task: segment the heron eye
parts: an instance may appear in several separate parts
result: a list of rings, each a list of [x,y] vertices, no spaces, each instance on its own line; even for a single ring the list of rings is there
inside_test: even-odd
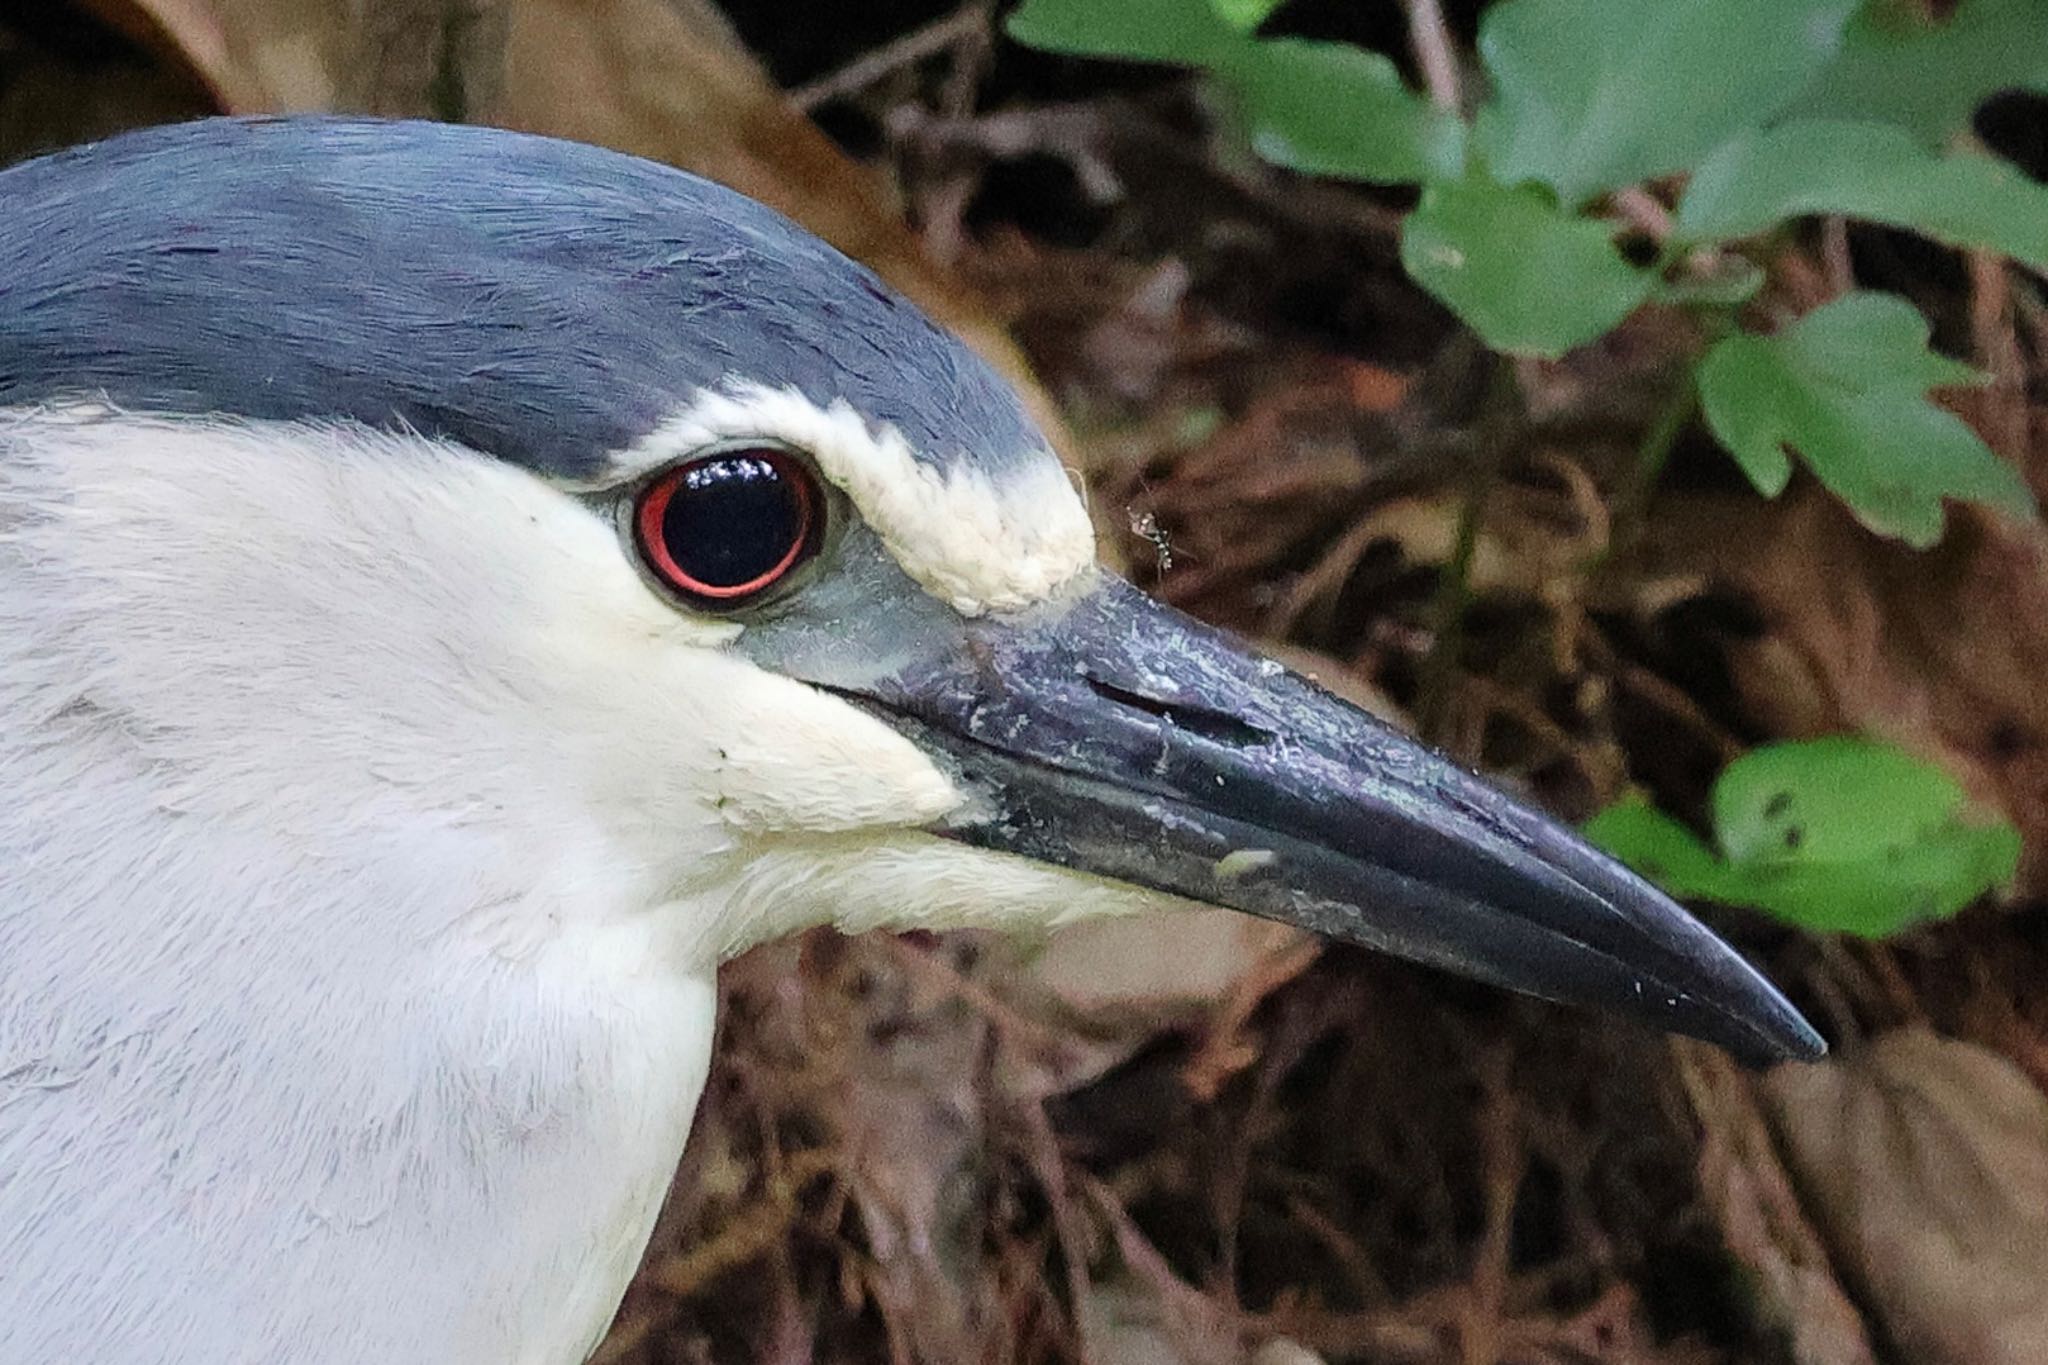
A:
[[[677,465],[652,480],[639,495],[634,518],[638,549],[657,576],[691,605],[710,610],[731,610],[748,604],[782,581],[817,550],[823,531],[823,501],[814,476],[796,458],[783,451],[765,448],[722,451]]]

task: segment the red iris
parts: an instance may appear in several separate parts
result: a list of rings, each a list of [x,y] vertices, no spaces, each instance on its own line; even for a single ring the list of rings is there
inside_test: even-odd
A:
[[[673,467],[652,480],[641,493],[635,512],[636,537],[642,554],[660,580],[693,605],[724,611],[745,605],[781,582],[817,550],[823,528],[822,501],[814,475],[790,453],[769,448],[746,448],[705,455]]]

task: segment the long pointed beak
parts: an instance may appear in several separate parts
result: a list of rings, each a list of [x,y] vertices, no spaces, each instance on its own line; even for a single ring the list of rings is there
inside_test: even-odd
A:
[[[1611,1008],[1720,1045],[1749,1062],[1821,1056],[1824,1042],[1784,997],[1732,950],[1662,893],[1558,824],[1273,661],[1105,576],[1088,593],[1025,617],[974,621],[942,650],[845,695],[893,723],[949,765],[976,798],[938,830],[944,836],[1296,925],[1552,1000]]]

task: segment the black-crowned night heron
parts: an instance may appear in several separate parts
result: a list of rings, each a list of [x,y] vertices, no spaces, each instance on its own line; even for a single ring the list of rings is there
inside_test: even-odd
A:
[[[1083,501],[1007,386],[867,271],[740,195],[652,163],[535,137],[448,126],[294,119],[208,122],[129,135],[0,173],[0,1360],[9,1365],[572,1365],[593,1347],[620,1299],[680,1153],[708,1064],[717,963],[800,926],[1042,925],[1190,900],[1266,915],[1540,995],[1620,1007],[1755,1057],[1817,1054],[1816,1035],[1761,977],[1664,897],[1560,828],[1341,701],[1096,569]]]

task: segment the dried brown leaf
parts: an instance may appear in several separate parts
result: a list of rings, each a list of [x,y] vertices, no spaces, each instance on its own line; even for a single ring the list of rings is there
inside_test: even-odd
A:
[[[1160,1022],[1221,999],[1260,962],[1294,943],[1298,930],[1226,911],[1174,910],[1122,919],[1078,924],[1054,933],[1030,963],[1029,972],[1073,1008],[1088,1011],[1136,1012]]]
[[[374,5],[337,5],[328,0],[94,0],[94,7],[124,30],[159,32],[208,83],[221,107],[229,112],[350,111],[388,115],[457,118],[495,98],[503,73],[503,51],[512,0],[386,0]]]
[[[1681,1039],[1669,1044],[1703,1136],[1700,1158],[1701,1192],[1733,1254],[1754,1276],[1768,1316],[1788,1335],[1799,1365],[1876,1365],[1877,1358],[1861,1318],[1836,1279],[1826,1248],[1808,1219],[1772,1141],[1754,1081],[1719,1050]]]
[[[2048,1096],[2007,1059],[1973,1044],[1912,1027],[1890,1032],[1858,1052],[1817,1067],[1785,1067],[1765,1087],[1811,1209],[1864,1296],[1908,1358],[1926,1365],[2034,1365],[2048,1357]]]

